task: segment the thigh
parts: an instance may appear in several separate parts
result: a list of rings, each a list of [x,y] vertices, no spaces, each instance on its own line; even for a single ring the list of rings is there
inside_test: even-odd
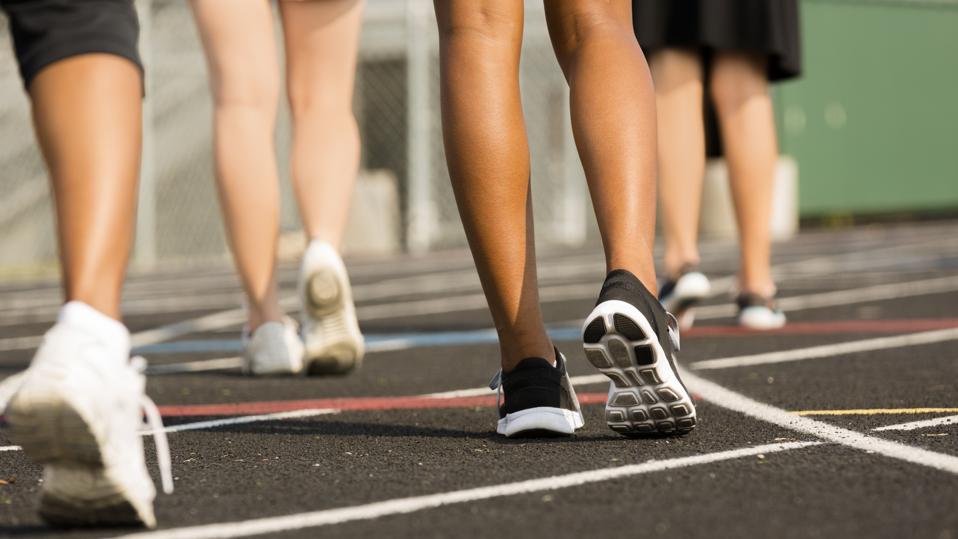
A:
[[[219,101],[258,101],[275,96],[278,89],[278,66],[271,6],[269,0],[191,0],[191,4],[207,57],[213,95]]]
[[[283,24],[287,69],[287,91],[294,106],[318,100],[320,105],[349,108],[351,102],[364,0],[330,0],[314,1],[284,0],[279,3]]]

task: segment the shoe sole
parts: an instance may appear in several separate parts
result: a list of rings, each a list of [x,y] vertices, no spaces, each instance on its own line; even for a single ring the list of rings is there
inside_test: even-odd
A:
[[[497,433],[510,437],[541,437],[566,436],[574,434],[575,430],[582,427],[584,423],[581,413],[556,407],[535,407],[508,414],[498,421]]]
[[[82,499],[74,499],[63,495],[46,492],[42,495],[38,512],[42,519],[52,526],[67,528],[97,526],[129,526],[154,528],[156,524],[155,519],[151,512],[147,515],[142,515],[114,485],[107,485],[105,489],[94,496],[88,496]]]
[[[318,345],[310,346],[308,334],[305,339],[305,370],[308,375],[336,375],[348,373],[358,367],[361,363],[364,351],[362,341],[354,339],[345,328],[338,339]],[[336,272],[329,268],[322,268],[312,273],[306,282],[304,306],[308,316],[317,321],[326,316],[345,316],[342,312],[345,308],[344,296],[341,284]]]
[[[64,397],[70,390],[49,385],[41,388],[24,388],[14,398],[5,412],[12,440],[22,446],[25,453],[38,464],[76,470],[80,473],[103,473],[103,457],[98,437],[92,426],[74,404]],[[153,527],[156,521],[152,514],[142,515],[124,494],[119,486],[109,483],[94,495],[90,492],[60,484],[45,484],[39,510],[40,516],[51,525],[65,527],[104,525],[140,526]],[[63,490],[84,492],[83,499],[75,499],[55,493]]]
[[[787,321],[784,315],[770,314],[751,314],[747,308],[739,313],[737,317],[738,324],[745,328],[755,330],[770,330],[779,329],[785,326]]]
[[[649,322],[639,310],[625,302],[613,300],[601,303],[593,310],[583,325],[583,344],[587,360],[612,381],[606,408],[606,422],[612,430],[627,435],[684,434],[689,432],[697,425],[695,408],[688,393],[673,370]]]

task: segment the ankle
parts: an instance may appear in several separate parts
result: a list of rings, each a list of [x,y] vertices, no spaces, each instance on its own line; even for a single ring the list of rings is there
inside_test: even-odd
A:
[[[740,293],[756,295],[765,298],[770,298],[776,295],[777,289],[775,283],[771,279],[751,280],[743,278],[739,278],[739,287]]]
[[[509,372],[515,368],[522,360],[534,357],[546,359],[555,366],[556,362],[555,350],[551,342],[546,335],[543,338],[521,342],[500,335],[500,345],[501,365],[503,372]]]
[[[63,305],[58,315],[57,323],[77,328],[95,337],[124,359],[128,357],[131,344],[129,331],[122,323],[110,316],[81,301],[71,301]]]
[[[266,308],[259,308],[249,307],[248,312],[247,330],[251,333],[267,322],[280,322],[285,318],[285,314],[278,306]]]

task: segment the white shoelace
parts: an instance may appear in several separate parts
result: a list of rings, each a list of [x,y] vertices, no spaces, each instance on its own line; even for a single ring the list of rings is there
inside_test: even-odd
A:
[[[26,371],[23,371],[12,375],[0,382],[0,416],[4,413],[6,407],[14,395],[18,392],[24,381]]]
[[[142,435],[153,435],[163,492],[170,495],[174,490],[171,459],[168,441],[160,413],[154,402],[145,393],[141,396],[140,403],[145,413],[147,430],[143,431]],[[141,376],[145,372],[147,363],[143,357],[137,356],[131,359],[131,365]]]

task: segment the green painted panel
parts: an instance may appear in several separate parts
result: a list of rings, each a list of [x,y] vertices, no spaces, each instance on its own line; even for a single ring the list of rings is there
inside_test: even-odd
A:
[[[775,91],[782,151],[797,158],[800,168],[800,211],[803,216],[838,214],[958,209],[958,2],[806,0],[802,2],[805,78],[780,85]]]

